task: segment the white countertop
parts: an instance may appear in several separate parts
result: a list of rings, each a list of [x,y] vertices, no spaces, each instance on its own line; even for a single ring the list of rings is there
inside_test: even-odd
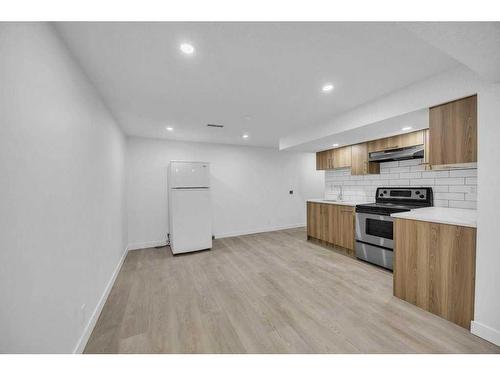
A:
[[[467,209],[436,207],[427,207],[412,210],[407,212],[396,213],[391,215],[392,217],[399,218],[422,221],[462,226],[477,228],[477,210]]]
[[[351,206],[353,207],[360,204],[366,204],[371,202],[361,201],[357,201],[359,202],[353,201],[336,201],[321,199],[308,199],[307,202],[321,203],[338,205]]]

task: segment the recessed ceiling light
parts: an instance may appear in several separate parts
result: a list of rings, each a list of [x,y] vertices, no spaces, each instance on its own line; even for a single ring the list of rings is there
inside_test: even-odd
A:
[[[407,127],[403,127],[402,130],[404,131],[412,129],[412,127],[410,126],[405,126]]]
[[[242,138],[243,137],[245,139],[246,139],[250,136],[247,134],[243,134]]]
[[[322,88],[322,91],[325,92],[331,92],[334,88],[333,84],[329,83],[325,84]]]
[[[340,144],[336,143],[331,146],[335,147],[340,146],[338,145]]]
[[[168,126],[167,128],[166,126],[166,130],[169,131],[173,131],[173,127]]]
[[[185,54],[186,54],[190,55],[194,53],[195,50],[193,45],[192,45],[188,43],[182,43],[180,46],[180,50]]]

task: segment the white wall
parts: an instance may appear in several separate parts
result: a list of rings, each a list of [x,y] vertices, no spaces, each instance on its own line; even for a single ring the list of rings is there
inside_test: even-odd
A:
[[[343,195],[346,200],[356,201],[375,202],[376,187],[391,186],[410,186],[429,187],[433,188],[434,206],[472,209],[476,209],[477,193],[477,168],[427,171],[422,164],[423,159],[412,159],[414,160],[395,161],[380,163],[380,174],[361,176],[351,176],[351,169],[345,169],[326,171],[325,176],[325,198],[330,199],[336,199],[340,190],[339,185],[343,187]]]
[[[478,158],[480,165],[478,176],[478,218],[476,266],[476,290],[475,315],[471,330],[482,337],[500,345],[500,240],[499,232],[500,194],[500,85],[496,84],[480,92],[478,96],[478,118],[479,122],[478,137]]]
[[[213,209],[213,224],[214,234],[219,237],[305,225],[306,213],[306,199],[323,196],[323,172],[315,171],[315,155],[310,153],[281,152],[268,148],[248,147],[201,143],[158,140],[132,137],[127,139],[127,192],[129,248],[139,248],[165,243],[168,225],[167,208],[167,165],[170,160],[193,160],[211,162],[211,178]],[[293,190],[294,194],[289,196],[289,190]]]
[[[49,24],[4,24],[0,25],[0,309],[0,352],[72,352],[78,344],[107,285],[124,252],[126,238],[124,228],[124,172],[125,140],[113,119],[82,72],[69,55]]]

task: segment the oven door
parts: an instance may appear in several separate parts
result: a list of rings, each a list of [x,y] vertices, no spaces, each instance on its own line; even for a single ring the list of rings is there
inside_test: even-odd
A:
[[[390,216],[381,215],[365,213],[356,213],[356,240],[382,247],[393,249],[393,223],[394,219]]]

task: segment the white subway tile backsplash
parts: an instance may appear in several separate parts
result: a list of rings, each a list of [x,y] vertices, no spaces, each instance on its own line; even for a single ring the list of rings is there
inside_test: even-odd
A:
[[[410,167],[396,167],[394,168],[390,168],[390,173],[406,173],[410,172]]]
[[[397,161],[391,161],[393,162],[389,162],[381,163],[380,168],[383,169],[395,167],[399,167],[399,162]]]
[[[410,180],[408,179],[391,179],[389,182],[389,186],[409,186],[410,184]]]
[[[477,207],[477,205],[476,201],[460,201],[450,200],[449,203],[449,207],[456,208],[472,209],[476,209]]]
[[[470,201],[477,201],[477,193],[465,193],[465,200]]]
[[[477,177],[467,177],[465,181],[466,185],[477,185]]]
[[[411,179],[410,184],[413,186],[429,186],[434,185],[435,180],[434,179],[426,178],[421,178],[419,179]]]
[[[439,207],[449,207],[449,201],[447,200],[442,200],[434,199],[434,206]]]
[[[449,177],[449,171],[445,170],[447,171],[425,171],[421,172],[423,178],[438,178]]]
[[[438,185],[462,185],[465,183],[465,179],[463,178],[439,178],[435,179],[435,184]]]
[[[450,173],[450,177],[476,177],[477,175],[477,169],[465,169],[461,170],[452,170],[448,173]]]
[[[419,159],[409,159],[411,160],[407,160],[399,161],[399,166],[403,167],[404,166],[413,166],[420,165],[422,161]]]
[[[400,177],[399,173],[389,173],[391,174],[386,174],[384,177],[387,179],[393,180],[394,179],[399,179]]]
[[[409,172],[407,173],[400,173],[400,178],[405,178],[412,179],[421,178],[421,172]]]
[[[477,189],[476,185],[451,185],[453,186],[449,186],[449,192],[455,192],[472,193],[476,193],[477,191]]]
[[[333,170],[325,172],[325,198],[336,199],[339,191],[338,185],[342,185],[344,198],[348,200],[371,202],[375,200],[375,192],[377,187],[390,186],[429,186],[433,188],[434,196],[434,205],[440,207],[450,207],[475,209],[477,204],[477,169],[459,169],[432,171],[426,171],[421,159],[410,160],[381,163],[380,168],[381,174],[358,176],[351,176],[350,169]]]
[[[445,200],[465,200],[464,193],[445,193],[438,192],[434,193],[434,199]]]
[[[410,169],[411,172],[421,171],[425,171],[425,166],[421,164],[419,165],[411,166]]]

